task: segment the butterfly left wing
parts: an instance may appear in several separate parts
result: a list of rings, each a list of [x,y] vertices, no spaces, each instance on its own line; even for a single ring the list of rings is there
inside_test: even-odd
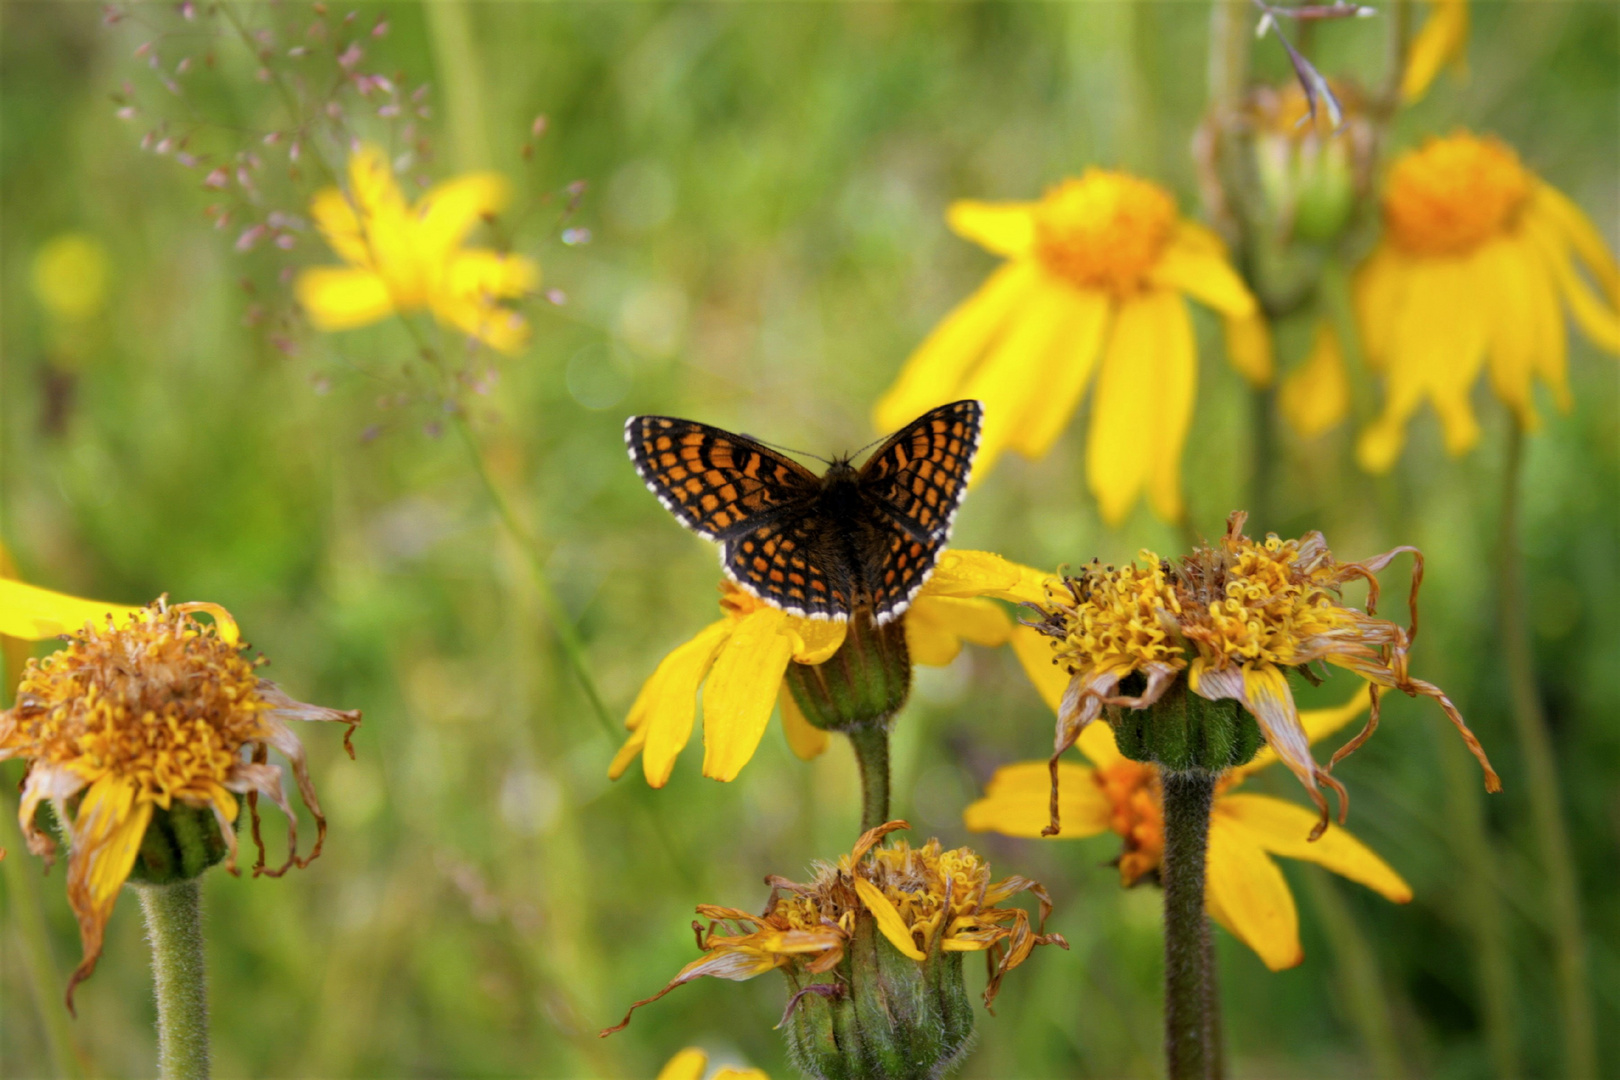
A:
[[[776,513],[807,500],[817,490],[818,478],[800,465],[749,438],[693,421],[661,416],[632,416],[625,424],[626,447],[644,483],[683,525],[709,540],[726,541],[751,530]]]
[[[947,541],[956,514],[966,490],[981,429],[983,406],[976,400],[963,400],[932,409],[889,438],[860,470],[859,480],[863,496],[873,509],[868,535],[862,539],[863,561],[877,621],[881,624],[903,613],[928,577]]]

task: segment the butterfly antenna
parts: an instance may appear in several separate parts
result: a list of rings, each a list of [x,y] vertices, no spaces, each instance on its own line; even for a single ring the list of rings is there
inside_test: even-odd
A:
[[[765,446],[781,452],[809,458],[828,465],[833,464],[830,460],[820,455],[810,452],[788,447],[781,444],[762,439],[751,435],[746,436]]]
[[[854,460],[860,457],[873,447],[885,441],[889,436],[880,436],[861,447],[849,455],[849,460]]]

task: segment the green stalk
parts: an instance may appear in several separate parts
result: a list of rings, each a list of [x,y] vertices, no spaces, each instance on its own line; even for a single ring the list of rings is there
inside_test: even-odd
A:
[[[1509,437],[1501,513],[1499,587],[1499,627],[1514,721],[1523,759],[1536,845],[1544,861],[1551,928],[1554,936],[1561,1031],[1564,1048],[1564,1074],[1574,1080],[1590,1080],[1598,1075],[1586,968],[1583,923],[1576,871],[1564,820],[1556,760],[1545,712],[1537,690],[1527,613],[1522,561],[1518,544],[1519,493],[1524,457],[1524,432],[1515,422]]]
[[[860,767],[862,798],[861,832],[865,832],[890,820],[890,787],[889,730],[885,723],[857,725],[846,732],[854,749]]]
[[[1335,956],[1337,970],[1352,1023],[1360,1036],[1372,1074],[1390,1080],[1403,1080],[1408,1076],[1375,951],[1329,873],[1318,867],[1305,865],[1302,869],[1306,886]]]
[[[455,0],[428,0],[423,6],[429,28],[434,59],[444,91],[449,123],[447,127],[452,139],[458,167],[465,170],[488,169],[492,161],[486,127],[482,71],[474,44],[468,3]]]
[[[1217,774],[1206,769],[1161,771],[1165,845],[1161,869],[1164,899],[1166,1053],[1170,1080],[1214,1080],[1218,1075],[1220,1055],[1216,1035],[1216,987],[1205,905],[1205,869],[1210,819]]]
[[[134,886],[140,898],[153,955],[159,1049],[159,1074],[162,1080],[207,1080],[210,1070],[207,992],[199,883],[194,879],[169,886]]]
[[[1209,107],[1218,112],[1235,108],[1241,100],[1248,78],[1251,32],[1251,3],[1247,0],[1216,0],[1211,9],[1207,71]]]
[[[542,606],[568,662],[589,702],[593,712],[611,739],[617,741],[623,733],[611,716],[596,686],[585,658],[585,647],[570,616],[550,582],[538,544],[520,520],[510,502],[490,472],[480,444],[464,415],[457,411],[454,422],[472,459],[474,468],[501,520],[528,560]]]
[[[62,986],[56,975],[49,934],[40,901],[38,869],[14,841],[21,836],[10,829],[5,846],[11,851],[0,863],[4,872],[6,908],[11,916],[28,985],[41,1021],[45,1041],[53,1070],[57,1076],[76,1078],[84,1077],[86,1070],[74,1040],[67,1012],[62,1005]],[[0,815],[8,821],[16,821],[16,803],[8,799],[0,799]]]

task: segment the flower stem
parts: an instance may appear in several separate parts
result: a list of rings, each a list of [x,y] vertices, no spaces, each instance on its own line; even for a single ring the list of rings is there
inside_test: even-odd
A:
[[[1217,774],[1207,770],[1161,771],[1165,845],[1161,870],[1164,897],[1166,1050],[1170,1080],[1212,1080],[1218,1075],[1219,1063],[1215,1026],[1217,989],[1205,905],[1205,866],[1211,811]]]
[[[860,767],[862,796],[861,832],[865,832],[890,820],[890,779],[889,730],[886,722],[852,727],[846,732],[852,744]]]
[[[206,1080],[210,1071],[207,992],[199,883],[194,879],[177,884],[161,886],[134,886],[140,897],[153,956],[159,1043],[159,1074],[163,1080]]]
[[[1583,923],[1577,877],[1563,816],[1555,755],[1545,712],[1537,690],[1527,616],[1523,567],[1518,545],[1519,489],[1523,473],[1524,433],[1516,422],[1509,436],[1501,515],[1499,588],[1500,592],[1499,627],[1515,726],[1521,748],[1537,846],[1544,861],[1551,929],[1554,936],[1559,1006],[1564,1048],[1564,1074],[1574,1080],[1587,1080],[1597,1075],[1585,960]]]
[[[541,604],[570,666],[580,684],[593,712],[610,737],[616,741],[622,733],[611,717],[597,688],[586,661],[584,645],[567,611],[550,582],[538,544],[519,519],[515,510],[489,470],[482,448],[464,415],[457,411],[455,418],[457,428],[468,450],[479,478],[504,525],[522,550],[529,562]]]

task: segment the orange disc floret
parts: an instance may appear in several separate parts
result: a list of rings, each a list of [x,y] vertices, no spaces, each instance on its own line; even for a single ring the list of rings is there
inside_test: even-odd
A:
[[[1392,239],[1402,250],[1421,255],[1464,255],[1490,240],[1512,230],[1534,189],[1534,180],[1512,148],[1496,138],[1460,133],[1430,140],[1420,149],[1402,156],[1391,170],[1383,207]]]
[[[1036,255],[1052,273],[1083,287],[1104,288],[1122,297],[1139,291],[1173,235],[1178,215],[1173,198],[1157,184],[1119,172],[1093,168],[1048,190],[1035,209]]]

